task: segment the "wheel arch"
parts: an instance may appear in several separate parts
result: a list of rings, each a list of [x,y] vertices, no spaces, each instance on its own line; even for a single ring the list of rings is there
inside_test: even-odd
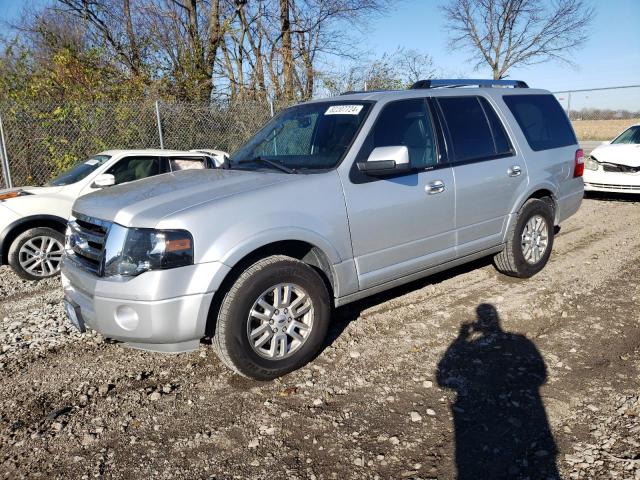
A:
[[[8,225],[0,234],[0,265],[4,265],[8,263],[8,255],[10,247],[14,240],[22,233],[32,228],[42,227],[51,228],[63,234],[65,233],[67,222],[64,218],[53,215],[34,215],[22,218]]]
[[[275,255],[285,255],[299,260],[313,268],[322,278],[332,298],[336,289],[338,280],[332,264],[332,258],[325,250],[316,245],[305,240],[289,240],[279,240],[263,244],[249,251],[243,250],[244,255],[240,257],[239,255],[228,256],[224,263],[231,268],[225,276],[216,291],[210,305],[205,333],[207,337],[212,337],[215,332],[215,328],[220,307],[226,293],[243,271],[258,260]],[[231,263],[229,259],[235,260]]]

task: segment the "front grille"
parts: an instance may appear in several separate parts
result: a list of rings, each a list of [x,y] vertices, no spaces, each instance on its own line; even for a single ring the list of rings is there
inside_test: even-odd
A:
[[[591,183],[592,182],[586,183],[585,181],[585,185],[591,187],[604,189],[615,190],[621,190],[636,191],[640,192],[640,185],[637,186],[633,185],[617,185],[613,184]]]
[[[69,222],[70,233],[67,246],[67,254],[71,258],[80,266],[86,270],[96,275],[101,275],[101,268],[106,241],[110,223],[83,215],[74,212],[74,219]]]
[[[635,167],[617,164],[609,163],[602,163],[603,169],[605,172],[628,173],[636,173],[640,172],[640,167]]]

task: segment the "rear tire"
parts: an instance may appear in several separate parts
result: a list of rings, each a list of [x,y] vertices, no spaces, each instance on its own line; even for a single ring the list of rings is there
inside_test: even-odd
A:
[[[554,238],[554,214],[551,199],[539,199],[533,198],[526,201],[520,210],[507,235],[507,242],[504,249],[494,256],[494,264],[497,270],[507,275],[522,278],[530,278],[544,268],[551,254]]]
[[[63,234],[53,229],[46,227],[36,227],[28,230],[19,235],[12,243],[9,250],[8,259],[9,264],[19,276],[27,280],[40,280],[52,277],[59,274],[65,239]]]
[[[259,260],[244,271],[233,284],[222,301],[213,342],[214,349],[223,363],[241,375],[258,380],[270,380],[303,366],[317,355],[325,338],[331,315],[331,306],[329,293],[321,276],[311,267],[296,259],[281,255],[276,255]]]

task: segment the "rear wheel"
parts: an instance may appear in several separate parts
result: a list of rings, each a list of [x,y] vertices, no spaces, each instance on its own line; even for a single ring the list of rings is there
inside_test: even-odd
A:
[[[213,342],[214,347],[221,360],[234,371],[248,377],[260,380],[270,380],[303,366],[317,354],[324,340],[329,323],[331,310],[329,294],[322,278],[313,268],[294,258],[278,255],[265,258],[255,263],[240,275],[222,301]]]
[[[527,201],[522,207],[516,220],[509,231],[505,248],[494,257],[494,264],[499,271],[505,274],[521,278],[528,278],[534,275],[544,268],[551,254],[554,238],[554,215],[550,200],[533,198]]]
[[[39,280],[57,275],[60,271],[62,256],[64,249],[64,235],[56,230],[46,227],[40,227],[26,230],[14,240],[9,250],[9,264],[20,277],[29,280]]]

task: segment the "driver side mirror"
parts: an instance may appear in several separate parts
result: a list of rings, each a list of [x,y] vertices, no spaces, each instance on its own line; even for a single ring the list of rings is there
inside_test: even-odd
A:
[[[612,142],[608,140],[604,141],[600,144],[603,145],[608,145]]]
[[[373,150],[369,156],[366,162],[358,162],[357,166],[360,171],[368,175],[377,176],[386,176],[406,172],[410,170],[410,165],[409,152],[407,146],[388,146],[384,147],[378,147]]]
[[[111,174],[104,173],[97,176],[93,181],[92,188],[100,188],[107,187],[115,185],[115,177]]]

